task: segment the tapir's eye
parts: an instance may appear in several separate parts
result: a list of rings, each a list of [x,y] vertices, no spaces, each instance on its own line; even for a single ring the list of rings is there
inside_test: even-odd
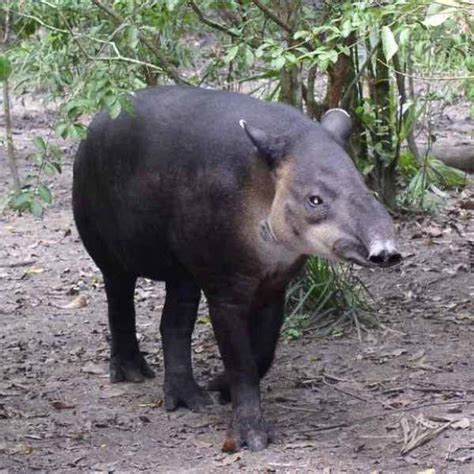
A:
[[[323,201],[320,196],[315,195],[313,195],[308,198],[309,206],[316,207],[322,204],[323,202]]]

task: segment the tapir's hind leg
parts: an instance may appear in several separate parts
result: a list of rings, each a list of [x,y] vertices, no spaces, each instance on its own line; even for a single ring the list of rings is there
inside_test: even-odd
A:
[[[181,404],[197,412],[212,401],[210,397],[196,382],[193,374],[191,352],[191,338],[195,323],[201,294],[200,288],[192,281],[166,281],[166,298],[160,328],[164,353],[165,371],[164,391],[165,397],[165,407],[168,411],[177,409]]]
[[[149,367],[140,351],[136,335],[134,293],[136,281],[136,276],[127,273],[109,272],[104,272],[104,281],[108,304],[108,315],[111,340],[110,377],[112,383],[124,381],[141,382],[146,378],[154,378],[154,373]]]
[[[265,376],[272,364],[284,317],[285,291],[281,291],[272,298],[272,301],[263,307],[253,315],[250,328],[252,349],[258,372],[260,379]],[[208,385],[208,390],[220,392],[220,398],[223,403],[230,403],[230,392],[225,371],[211,380]]]

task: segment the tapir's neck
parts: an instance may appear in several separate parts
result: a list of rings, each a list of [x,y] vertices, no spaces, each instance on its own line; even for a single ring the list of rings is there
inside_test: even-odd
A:
[[[256,162],[253,167],[246,191],[245,215],[242,220],[241,235],[247,242],[247,248],[251,248],[259,263],[260,271],[267,276],[279,274],[283,275],[294,267],[296,262],[300,261],[303,257],[294,250],[290,249],[287,244],[279,239],[272,226],[270,219],[271,212],[275,197],[276,189],[276,183],[275,178],[264,163]]]

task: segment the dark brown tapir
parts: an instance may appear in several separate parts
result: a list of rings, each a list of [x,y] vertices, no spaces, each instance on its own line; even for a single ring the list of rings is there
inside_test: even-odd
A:
[[[310,255],[372,266],[387,266],[401,261],[394,242],[394,227],[390,216],[365,185],[344,147],[352,125],[348,113],[337,108],[326,113],[320,124],[307,119],[300,111],[285,105],[268,103],[240,94],[186,87],[160,87],[141,90],[132,97],[133,113],[123,112],[113,121],[104,110],[92,122],[86,139],[81,143],[74,165],[73,204],[75,221],[85,247],[102,272],[106,290],[111,341],[110,374],[112,382],[128,381],[139,382],[154,375],[140,352],[135,327],[134,292],[137,276],[166,282],[166,298],[160,327],[164,353],[164,396],[167,411],[183,405],[197,411],[212,400],[195,381],[191,362],[191,338],[202,291],[207,298],[211,320],[225,369],[208,387],[231,400],[233,409],[230,437],[238,448],[244,444],[254,451],[268,446],[269,432],[261,414],[260,381],[271,365],[284,315],[285,287]]]

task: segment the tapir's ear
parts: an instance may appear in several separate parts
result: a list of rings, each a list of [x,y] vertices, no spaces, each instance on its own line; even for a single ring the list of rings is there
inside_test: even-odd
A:
[[[262,130],[252,126],[249,126],[245,120],[240,120],[239,125],[243,128],[245,132],[257,149],[260,154],[265,158],[271,167],[276,166],[279,160],[285,155],[289,142],[287,138],[283,136],[275,136],[268,134]]]
[[[352,128],[352,120],[349,114],[344,110],[339,108],[335,108],[327,111],[324,115],[321,120],[321,125],[341,144],[345,146],[350,136]]]

